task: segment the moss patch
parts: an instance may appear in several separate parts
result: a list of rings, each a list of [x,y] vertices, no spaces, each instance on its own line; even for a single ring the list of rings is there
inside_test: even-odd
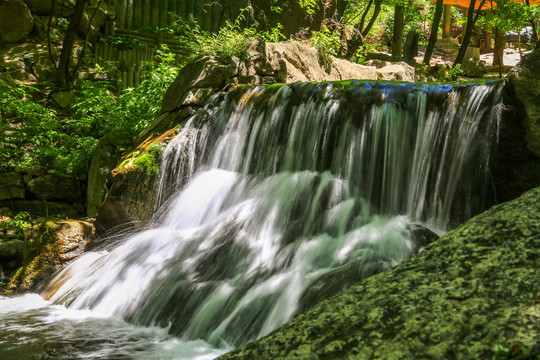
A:
[[[138,150],[132,153],[130,157],[124,159],[118,168],[119,173],[133,170],[136,170],[150,177],[156,177],[159,173],[159,166],[160,158],[165,148],[166,144],[158,142],[152,144],[145,150]]]

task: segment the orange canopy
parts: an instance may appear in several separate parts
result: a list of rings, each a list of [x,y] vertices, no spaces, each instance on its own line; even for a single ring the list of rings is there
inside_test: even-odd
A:
[[[470,4],[470,0],[444,0],[443,3],[449,5],[453,5],[457,7],[464,8],[469,8]],[[483,10],[491,8],[491,2],[490,0],[486,0],[486,1],[482,9]],[[531,5],[535,5],[540,4],[540,0],[529,0],[529,4]],[[482,0],[476,0],[475,6],[475,10],[477,10]],[[513,1],[518,1],[523,3],[523,1],[519,0],[515,0]],[[435,2],[438,0],[431,0]],[[495,0],[493,3],[495,4]]]

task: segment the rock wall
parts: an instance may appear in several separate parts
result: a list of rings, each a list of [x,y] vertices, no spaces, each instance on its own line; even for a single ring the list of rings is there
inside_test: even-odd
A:
[[[299,316],[261,340],[254,342],[225,355],[221,359],[492,359],[495,345],[515,351],[518,356],[523,348],[539,352],[538,341],[540,337],[540,288],[538,266],[540,255],[540,188],[535,188],[514,201],[499,205],[474,218],[429,246],[417,256],[385,272],[369,278],[340,294],[323,302],[308,312]]]
[[[75,177],[63,176],[49,172],[46,167],[38,166],[33,166],[15,171],[0,174],[0,208],[6,208],[13,212],[26,211],[34,215],[42,216],[61,215],[69,217],[79,217],[85,214],[85,201],[83,196],[86,185],[86,181]]]

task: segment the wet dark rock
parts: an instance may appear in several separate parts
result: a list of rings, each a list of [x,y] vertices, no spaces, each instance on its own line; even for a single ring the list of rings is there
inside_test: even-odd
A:
[[[537,300],[540,295],[538,264],[540,260],[540,187],[526,193],[516,200],[498,205],[475,217],[429,246],[417,256],[389,270],[371,277],[332,298],[328,299],[261,339],[225,355],[221,359],[441,359],[493,359],[495,344],[509,345],[515,343],[529,349],[536,345],[540,336],[540,305]]]
[[[145,150],[141,150],[141,152],[132,154],[131,157],[125,158],[117,168],[113,170],[113,174],[112,185],[104,203],[100,210],[96,220],[96,227],[99,233],[103,233],[113,228],[121,225],[129,227],[136,227],[151,219],[155,211],[154,204],[156,200],[157,193],[155,183],[158,177],[159,169],[159,160],[163,147],[158,143],[154,143]]]
[[[414,247],[413,252],[415,255],[423,251],[426,247],[440,238],[440,236],[428,228],[424,226],[417,224],[411,224],[407,227],[411,234],[411,239],[413,243]]]
[[[510,72],[506,80],[506,85],[514,88],[516,97],[524,106],[526,117],[522,120],[526,133],[527,148],[538,157],[540,157],[540,103],[538,100],[540,97],[540,68],[538,65],[540,62],[540,48],[537,47],[534,51],[524,56],[520,63]]]
[[[324,275],[309,287],[306,290],[299,301],[299,305],[295,313],[299,314],[303,313],[314,306],[348,288],[366,278],[387,270],[392,267],[390,259],[381,258],[375,259],[369,256],[369,262],[361,258],[355,260],[341,268],[330,272]]]

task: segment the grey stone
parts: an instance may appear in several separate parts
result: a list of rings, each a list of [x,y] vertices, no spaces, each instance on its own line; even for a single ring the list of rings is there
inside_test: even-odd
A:
[[[478,59],[474,60],[471,58],[464,60],[462,66],[463,73],[465,76],[477,78],[481,78],[485,74],[488,72],[488,69],[484,62]]]
[[[116,145],[117,140],[115,134],[109,134],[100,139],[92,155],[91,163],[88,174],[87,197],[87,216],[92,217],[97,216],[98,212],[102,205],[107,192],[110,187],[112,179],[112,175],[111,171],[115,168],[117,159],[116,152]]]
[[[186,65],[180,72],[175,80],[167,90],[164,97],[161,109],[161,113],[170,112],[185,105],[186,98],[194,91],[193,88],[212,88],[220,91],[226,84],[228,79],[238,74],[239,63],[235,59],[231,59],[226,63],[220,63],[215,57],[204,57]]]
[[[376,80],[378,76],[374,67],[360,65],[341,59],[329,57],[330,63],[322,56],[320,51],[302,43],[293,41],[285,43],[267,43],[266,46],[267,61],[271,66],[277,81],[290,83],[298,81],[334,81],[356,79]]]
[[[407,81],[411,82],[415,81],[415,69],[410,65],[404,62],[400,62],[395,64],[389,65],[381,68],[377,71],[378,79],[382,80],[397,81]]]

